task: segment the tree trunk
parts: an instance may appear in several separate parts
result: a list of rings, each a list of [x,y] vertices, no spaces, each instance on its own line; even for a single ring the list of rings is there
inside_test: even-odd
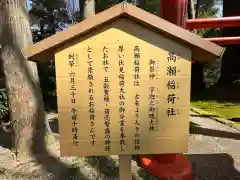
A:
[[[13,131],[13,147],[18,158],[25,157],[31,155],[31,147],[33,142],[34,126],[40,118],[44,118],[44,107],[38,82],[39,82],[36,63],[28,62],[23,53],[23,51],[27,48],[29,44],[32,44],[32,37],[29,24],[26,4],[26,0],[5,0],[0,2],[0,43],[2,47],[0,50],[0,57],[5,77],[5,81],[8,94],[8,99],[10,115]],[[44,128],[44,122],[41,128],[37,129],[38,133],[43,134]]]
[[[188,0],[188,19],[195,19],[195,13],[194,4],[193,0]]]
[[[84,8],[83,19],[86,19],[94,15],[95,15],[95,0],[85,0]]]
[[[205,89],[205,86],[203,80],[203,64],[197,62],[193,64],[192,65],[192,70],[191,68],[192,73],[191,84],[191,98],[193,99],[198,98],[199,94]],[[194,0],[188,0],[187,13],[188,11],[188,19],[195,19],[195,17],[198,13],[198,9],[197,8],[195,13],[194,2]],[[191,32],[196,33],[196,31],[195,29],[191,29]],[[196,6],[199,6],[199,0],[197,2],[198,5]]]
[[[95,15],[95,0],[79,0],[79,7],[80,17],[80,21],[81,21],[94,15]]]
[[[194,0],[188,0],[187,13],[188,11],[188,19],[195,19],[195,13],[194,4]],[[195,29],[191,29],[191,32],[196,33],[196,30]]]
[[[198,18],[199,11],[200,5],[200,0],[197,0],[196,4],[195,17],[196,18]]]
[[[84,10],[85,0],[79,0],[79,11],[80,17],[80,21],[84,20]]]

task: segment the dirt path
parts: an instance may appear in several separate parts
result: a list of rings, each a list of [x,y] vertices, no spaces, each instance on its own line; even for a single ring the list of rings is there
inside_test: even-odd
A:
[[[191,120],[191,131],[192,133],[189,138],[189,152],[188,156],[192,163],[193,167],[193,180],[240,180],[240,132],[225,125],[219,123],[213,120],[199,117],[194,117],[192,113]],[[60,158],[72,168],[77,167],[79,174],[74,173],[75,179],[84,180],[118,180],[118,165],[117,156],[113,156],[109,157],[100,157],[88,158],[82,157]],[[15,161],[11,151],[3,147],[0,147],[0,180],[59,180],[59,178],[53,178],[51,173],[47,173],[43,171],[40,165],[33,161],[19,164]],[[144,170],[137,166],[137,165],[133,160],[133,172],[134,180],[153,180],[155,179]],[[50,140],[51,147],[54,151],[54,156],[59,157],[59,146],[58,142],[52,143]],[[0,143],[10,141],[5,137],[4,139],[0,133]],[[56,127],[57,121],[53,121],[52,125],[54,131],[57,131]],[[56,118],[56,115],[50,115],[49,118]],[[69,180],[74,178],[68,177]],[[74,175],[70,173],[69,176]]]

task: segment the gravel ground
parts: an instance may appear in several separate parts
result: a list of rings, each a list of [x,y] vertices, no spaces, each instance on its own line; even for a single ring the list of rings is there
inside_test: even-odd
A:
[[[194,133],[189,138],[189,158],[191,161],[193,166],[193,170],[194,180],[240,180],[240,131],[239,131],[228,126],[217,122],[211,119],[198,117],[191,117],[192,126],[194,126]]]
[[[240,180],[240,132],[227,126],[210,119],[198,117],[193,113],[191,113],[191,131],[192,133],[189,137],[189,152],[188,156],[193,165],[193,180]],[[96,157],[92,158],[82,157],[62,158],[60,159],[69,165],[65,167],[58,162],[55,167],[55,169],[51,169],[47,168],[47,171],[53,173],[47,173],[43,171],[40,165],[33,161],[19,164],[14,159],[14,157],[9,149],[7,149],[6,143],[10,140],[4,136],[0,135],[0,142],[3,147],[0,146],[0,180],[61,180],[59,179],[68,180],[75,179],[88,180],[118,180],[118,163],[117,156],[105,157]],[[133,180],[152,180],[156,179],[148,174],[146,171],[141,168],[133,161]],[[50,142],[51,148],[55,152],[50,151],[50,154],[55,154],[50,159],[55,161],[59,159],[59,144]],[[50,115],[50,118],[54,118],[54,115]],[[56,176],[57,173],[60,176]]]

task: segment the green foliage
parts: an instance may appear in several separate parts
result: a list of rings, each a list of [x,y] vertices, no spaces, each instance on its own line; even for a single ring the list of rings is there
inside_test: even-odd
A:
[[[142,0],[143,3],[141,4],[140,5],[141,8],[149,12],[158,16],[159,16],[160,12],[160,0]]]
[[[214,37],[220,36],[220,32],[221,33],[219,28],[213,28],[215,29],[208,28],[204,28],[206,29],[199,29],[197,30],[197,34],[200,35],[200,36],[205,38]],[[200,8],[200,9],[198,17],[201,18],[208,18],[212,17],[215,18],[218,11],[216,8],[213,7],[208,9]]]
[[[193,101],[192,103],[191,101],[192,109],[200,114],[200,115],[213,117],[217,120],[225,124],[228,124],[236,128],[240,128],[240,122],[234,122],[233,119],[239,119],[240,117],[240,113],[239,108],[240,110],[240,104],[238,103],[217,102],[215,102],[217,101]]]
[[[215,85],[218,81],[220,77],[221,73],[221,59],[217,59],[217,60],[209,64],[205,64],[203,70],[203,81],[205,84],[207,89],[208,88],[209,88]]]
[[[40,81],[40,85],[42,90],[43,98],[45,104],[45,108],[49,110],[52,110],[57,111],[57,105],[56,86],[56,80],[55,69],[55,65],[53,62],[49,61],[46,62],[41,64],[38,64],[38,72]]]
[[[223,3],[222,2],[222,0],[198,0],[200,5],[200,8],[206,11],[206,10],[210,10],[211,8],[211,11],[215,11],[213,10],[216,9],[215,5]],[[196,0],[195,1],[196,3]]]
[[[33,30],[33,38],[35,42],[37,42],[53,34],[57,31],[64,30],[59,26],[64,24],[68,26],[78,21],[80,17],[79,11],[64,13],[65,12],[63,8],[66,7],[64,0],[31,0],[31,5],[37,9],[35,15],[38,20],[45,19],[46,27],[44,24],[44,30],[41,30],[40,27]],[[48,60],[47,62],[42,64],[38,64],[38,72],[40,79],[40,83],[43,95],[44,102],[45,104],[45,108],[53,110],[57,110],[56,86],[55,65]],[[139,0],[140,4],[140,7],[154,14],[159,14],[159,0]],[[120,1],[117,0],[96,0],[95,8],[97,13],[105,10],[115,5]],[[51,18],[54,18],[55,24],[56,25],[52,26]],[[133,1],[129,0],[127,1],[131,3]],[[43,18],[38,16],[42,14]],[[55,27],[54,31],[51,27]],[[68,11],[72,11],[69,8]],[[65,15],[68,14],[68,16]]]
[[[63,0],[31,0],[32,9],[31,10],[32,15],[41,22],[41,26],[32,28],[33,39],[35,43],[46,38],[54,34],[58,31],[61,31],[71,23],[73,23],[71,17],[70,18],[71,13],[67,11],[65,1]],[[57,111],[56,85],[55,67],[54,63],[49,59],[44,63],[38,64],[38,73],[41,87],[42,91],[45,108],[49,110],[53,110]]]
[[[220,1],[218,0],[200,0],[200,5],[198,13],[198,18],[205,18],[216,17],[219,10],[215,7],[215,4]],[[216,37],[220,35],[220,30],[219,28],[209,29],[211,28],[207,28],[205,29],[201,29],[197,30],[197,34],[204,38],[211,37]]]
[[[5,88],[1,89],[0,90],[0,120],[4,119],[4,117],[6,117],[8,113],[8,107],[7,96],[7,92]]]
[[[118,2],[117,0],[96,0],[96,5],[95,3],[96,8],[95,6],[96,10],[96,13],[98,13],[107,9],[111,7],[112,6],[116,5]]]

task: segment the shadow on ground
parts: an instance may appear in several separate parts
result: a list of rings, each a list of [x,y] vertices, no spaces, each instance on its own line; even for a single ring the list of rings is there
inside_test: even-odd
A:
[[[192,164],[193,170],[193,180],[240,180],[240,172],[235,169],[234,164],[234,160],[230,155],[226,154],[189,154],[188,157]],[[98,168],[98,171],[104,174],[108,174],[110,176],[116,176],[118,173],[118,166],[112,159],[105,156],[99,156],[97,157],[91,157],[86,159],[87,163],[94,168]],[[200,134],[217,137],[229,138],[236,139],[240,139],[239,134],[230,132],[220,131],[213,130],[200,127],[198,124],[191,122],[191,127],[190,131],[194,134]],[[9,147],[9,143],[11,139],[10,133],[5,133],[5,135],[0,134],[0,141],[1,145],[6,145],[4,146]],[[58,121],[55,119],[50,122],[52,129],[54,133],[58,133]],[[138,173],[140,177],[148,179],[149,175],[144,169],[139,169]],[[70,176],[75,173],[77,172],[70,172],[66,173]],[[137,179],[134,176],[133,179]],[[8,139],[5,138],[8,136]]]
[[[193,117],[197,117],[208,118],[220,117],[216,115],[208,115],[206,114],[207,115],[202,114],[204,115],[198,114],[194,115],[196,114],[192,114],[189,116]],[[238,123],[240,123],[240,118],[238,117],[234,117],[236,118],[232,118],[228,119],[228,120]],[[204,109],[203,107],[202,109]]]
[[[219,154],[191,154],[187,155],[187,156],[190,161],[192,165],[193,175],[193,180],[239,180],[240,178],[240,173],[234,166],[234,161],[233,159],[230,155],[223,153]],[[139,174],[146,174],[146,172],[144,169],[140,169]]]
[[[193,134],[199,134],[209,136],[215,137],[226,138],[237,140],[240,140],[240,131],[239,133],[235,133],[231,132],[218,130],[212,129],[210,129],[204,128],[195,123],[191,122],[190,123],[190,133]]]
[[[234,122],[236,122],[240,123],[240,118],[238,117],[236,118],[234,118],[228,119]]]
[[[225,103],[227,102],[232,103],[240,103],[240,98],[239,94],[240,88],[240,83],[230,83],[232,82],[236,80],[236,79],[229,80],[228,83],[220,82],[220,81],[215,85],[209,88],[205,88],[204,85],[200,84],[199,84],[202,79],[202,74],[198,79],[197,76],[198,76],[197,69],[192,69],[192,78],[193,76],[191,83],[192,81],[191,90],[191,100],[194,101],[215,101]],[[191,68],[195,68],[194,66]],[[198,70],[202,71],[201,69]]]
[[[3,132],[1,129],[0,131],[0,146],[2,146],[4,148],[11,149],[12,147],[12,134],[9,132]]]
[[[192,114],[191,117],[198,117],[207,118],[220,117],[216,115],[204,115],[198,114],[196,115]]]
[[[53,133],[59,134],[59,132],[58,119],[56,118],[52,118],[54,119],[50,119],[49,124]]]
[[[234,167],[233,163],[233,159],[230,155],[226,154],[192,154],[188,156],[192,163],[193,169],[193,174],[194,180],[240,180],[240,173]],[[220,131],[211,129],[201,128],[198,124],[191,122],[190,125],[190,133],[195,134],[199,134],[216,137],[227,138],[238,140],[240,140],[240,133],[235,133],[224,131]],[[98,170],[102,173],[106,173],[109,169],[113,174],[118,173],[118,168],[114,162],[110,159],[106,157],[93,157],[88,159],[88,163],[94,167],[99,167]],[[51,127],[54,133],[58,133],[58,121],[54,120],[55,121],[51,121]],[[143,169],[139,169],[138,173],[140,177],[146,177],[148,176],[147,172]],[[107,164],[112,164],[108,168]]]
[[[191,154],[187,155],[187,156],[190,161],[192,165],[193,173],[193,180],[239,180],[240,178],[240,173],[234,166],[234,161],[233,159],[230,155],[223,153],[219,154]],[[140,169],[139,171],[140,177],[144,177],[146,175],[146,171],[144,169]]]
[[[224,153],[222,154],[192,154],[188,155],[188,157],[192,164],[193,170],[193,180],[239,180],[240,178],[240,172],[235,169],[234,165],[234,161],[232,157],[229,155]]]

